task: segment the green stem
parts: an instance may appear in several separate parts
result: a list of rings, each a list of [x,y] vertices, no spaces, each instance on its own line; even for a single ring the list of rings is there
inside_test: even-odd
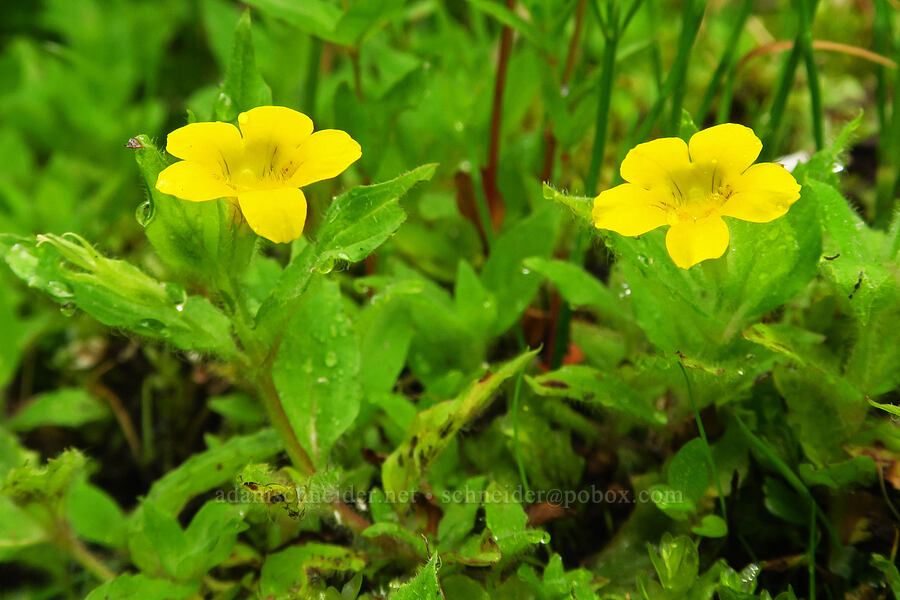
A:
[[[513,396],[512,411],[513,433],[513,447],[514,455],[522,484],[526,492],[530,492],[530,489],[520,450],[518,431],[518,418],[520,394],[522,382],[524,374],[524,366],[519,370],[515,384]],[[520,324],[516,331],[520,352],[524,352],[526,345],[524,333]]]
[[[817,0],[805,0],[796,4],[800,19],[804,19],[801,34],[798,38],[803,44],[803,56],[807,74],[815,142],[817,150],[821,150],[824,146],[823,112],[820,83],[812,45],[812,27]]]
[[[231,274],[223,274],[218,278],[221,292],[227,299],[226,303],[230,310],[233,324],[238,337],[246,353],[240,366],[248,373],[247,378],[256,389],[272,424],[278,434],[291,461],[305,475],[312,475],[316,469],[309,455],[300,443],[283,407],[272,377],[271,369],[270,350],[259,337],[253,326],[254,319],[247,305],[246,300],[238,283]]]
[[[304,80],[304,84],[302,104],[303,110],[315,116],[316,112],[316,99],[322,51],[322,41],[314,36],[310,36],[310,44],[306,75]]]
[[[100,580],[105,582],[116,578],[117,574],[107,566],[85,546],[77,539],[67,535],[66,548],[78,563]]]
[[[619,23],[619,15],[616,3],[612,3],[605,20],[598,7],[596,10],[603,26],[605,43],[601,66],[601,75],[598,86],[598,105],[595,121],[595,135],[590,164],[585,184],[586,195],[594,196],[604,159],[608,133],[608,125],[612,91],[615,80],[616,53],[620,36],[640,3],[633,2],[623,22]],[[550,364],[551,368],[559,368],[567,350],[572,312],[567,303],[560,307],[555,327],[555,336]],[[582,266],[591,237],[589,232],[581,228],[576,233],[569,259],[574,264]]]
[[[683,23],[678,52],[660,93],[644,118],[636,122],[624,145],[625,152],[634,146],[638,140],[642,141],[646,139],[662,114],[667,100],[672,96],[677,85],[681,85],[677,80],[685,74],[690,52],[697,35],[704,11],[700,10],[697,16],[689,22]],[[674,129],[676,133],[680,122],[681,116],[679,107],[676,123]],[[621,176],[617,173],[614,177],[613,183],[621,183]],[[624,152],[620,157],[620,163],[624,156]],[[703,6],[705,11],[705,2]]]
[[[701,417],[694,396],[691,383],[686,369],[680,360],[678,364],[682,372],[684,377],[691,406],[702,441],[706,450],[707,460],[711,469],[719,500],[723,520],[727,523],[727,513],[726,509],[725,498],[721,484],[720,477]]]
[[[836,545],[840,545],[839,537],[825,514],[818,505],[809,490],[800,479],[767,443],[753,433],[740,417],[736,411],[731,414],[742,433],[754,448],[762,454],[781,475],[789,485],[803,497],[811,502],[817,515],[825,527],[833,541]]]
[[[798,29],[794,44],[782,68],[772,105],[769,111],[768,130],[764,140],[764,152],[767,157],[772,157],[778,152],[780,144],[781,124],[796,71],[800,59],[804,54],[804,45],[803,38],[808,27],[806,4],[802,2],[800,6]],[[814,0],[809,14],[814,13],[818,0]]]
[[[699,7],[695,6],[695,0],[685,0],[682,13],[682,27],[679,42],[679,50],[678,57],[682,60],[676,60],[672,73],[674,80],[671,93],[672,102],[670,116],[666,134],[677,135],[682,117],[682,109],[686,86],[686,78],[690,55],[705,11],[705,1],[699,3]]]
[[[698,123],[702,123],[708,111],[714,97],[718,90],[722,79],[732,68],[734,55],[741,33],[753,7],[753,0],[742,0],[737,17],[732,27],[726,48],[721,57],[708,86],[696,116]]]
[[[604,157],[607,138],[610,105],[614,78],[616,51],[618,43],[618,31],[616,31],[606,39],[602,60],[601,75],[598,90],[598,106],[595,121],[595,135],[590,164],[587,175],[585,188],[587,196],[593,196],[596,192],[596,187]]]

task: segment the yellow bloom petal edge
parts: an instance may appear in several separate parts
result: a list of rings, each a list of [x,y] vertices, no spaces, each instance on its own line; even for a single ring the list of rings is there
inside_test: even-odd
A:
[[[762,148],[761,142],[751,129],[741,125],[728,123],[702,130],[693,135],[687,144],[679,138],[663,138],[640,144],[629,151],[622,163],[620,172],[626,183],[601,192],[594,200],[592,219],[597,228],[610,230],[626,236],[636,236],[665,225],[669,226],[666,238],[667,251],[677,266],[687,269],[702,261],[721,257],[729,246],[729,231],[721,216],[757,223],[768,222],[783,216],[800,197],[800,186],[787,170],[775,163],[754,163]]]
[[[298,188],[319,181],[336,177],[362,156],[360,145],[345,132],[337,130],[323,130],[313,133],[313,123],[308,116],[286,107],[263,106],[241,113],[238,118],[239,129],[230,123],[206,122],[189,124],[170,133],[167,139],[167,152],[181,160],[161,171],[155,184],[158,190],[185,200],[200,202],[228,197],[237,205],[251,229],[259,235],[275,243],[288,243],[301,236],[306,218],[307,205],[304,194]]]

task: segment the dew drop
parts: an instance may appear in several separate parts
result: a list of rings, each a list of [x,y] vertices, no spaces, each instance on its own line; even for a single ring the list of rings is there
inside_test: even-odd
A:
[[[141,227],[145,227],[149,224],[152,211],[150,201],[145,201],[137,207],[135,213],[135,217],[137,221]]]
[[[328,367],[335,367],[338,361],[335,351],[327,351],[325,358],[325,365]]]
[[[66,302],[60,306],[60,312],[63,316],[67,317],[71,317],[75,314],[77,310],[77,306],[72,302]]]

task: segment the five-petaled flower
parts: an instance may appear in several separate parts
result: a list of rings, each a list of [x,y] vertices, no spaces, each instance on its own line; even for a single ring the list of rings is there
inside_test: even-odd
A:
[[[749,127],[729,123],[708,128],[693,135],[687,145],[681,138],[663,138],[640,144],[628,152],[620,167],[621,176],[627,182],[603,192],[595,198],[592,215],[594,226],[628,236],[637,236],[667,224],[666,247],[676,266],[686,269],[704,260],[721,257],[729,246],[729,230],[722,216],[757,223],[765,223],[783,216],[799,197],[800,186],[786,168],[774,163],[754,163],[762,148],[761,142]]]
[[[300,187],[337,176],[361,156],[361,146],[346,133],[338,130],[321,130],[313,133],[313,122],[306,115],[285,107],[263,106],[241,113],[238,118],[240,129],[227,122],[200,122],[187,125],[169,133],[167,140],[167,152],[181,160],[164,169],[158,176],[156,187],[159,191],[186,200],[199,202],[227,198],[233,198],[251,229],[261,236],[277,243],[291,242],[302,234],[307,212],[306,199]]]

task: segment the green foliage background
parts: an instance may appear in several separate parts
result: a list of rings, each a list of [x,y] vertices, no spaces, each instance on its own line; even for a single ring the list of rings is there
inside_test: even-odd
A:
[[[900,495],[900,269],[900,96],[896,90],[900,8],[895,1],[496,0],[45,0],[4,5],[0,36],[0,306],[0,593],[11,598],[288,598],[603,599],[900,598],[897,558]],[[632,145],[662,135],[688,137],[699,128],[726,120],[751,125],[764,141],[764,159],[786,159],[803,190],[786,217],[764,225],[728,220],[732,244],[724,257],[681,271],[667,257],[662,230],[633,239],[589,228],[590,197],[618,181],[618,163]],[[164,153],[164,134],[191,121],[235,121],[239,112],[270,103],[310,114],[318,129],[342,128],[362,144],[363,158],[338,179],[307,187],[310,210],[304,239],[274,247],[237,226],[226,201],[191,204],[155,191],[156,174],[174,159]]]

